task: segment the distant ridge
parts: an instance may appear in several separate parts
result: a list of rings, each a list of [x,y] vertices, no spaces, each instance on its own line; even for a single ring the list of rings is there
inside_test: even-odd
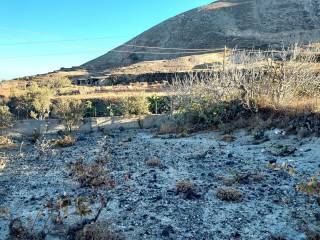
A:
[[[118,47],[112,51],[98,58],[84,64],[80,67],[92,71],[103,71],[126,66],[143,61],[170,59],[183,56],[193,55],[190,51],[187,53],[175,54],[187,51],[168,49],[162,49],[128,46],[133,45],[164,48],[203,49],[219,49],[225,46],[232,47],[247,48],[256,47],[265,48],[269,46],[278,47],[296,42],[301,43],[318,42],[320,39],[320,0],[226,0],[212,3],[181,14],[169,19],[145,32],[131,40],[124,45]],[[173,54],[149,54],[149,52],[164,52]],[[140,52],[136,54],[131,52]]]

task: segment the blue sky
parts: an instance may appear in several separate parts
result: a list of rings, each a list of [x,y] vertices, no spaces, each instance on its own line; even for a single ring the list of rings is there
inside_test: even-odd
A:
[[[65,67],[76,66],[101,55],[168,18],[190,9],[212,2],[214,0],[163,0],[159,1],[147,0],[25,0],[1,0],[0,5],[0,80],[39,73],[43,73]]]

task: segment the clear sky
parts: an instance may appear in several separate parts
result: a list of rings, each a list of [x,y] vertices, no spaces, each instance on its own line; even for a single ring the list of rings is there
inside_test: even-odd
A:
[[[0,5],[0,80],[39,73],[43,73],[65,67],[76,66],[101,55],[113,48],[127,41],[146,30],[168,18],[190,9],[212,2],[213,0],[99,0],[1,0]]]

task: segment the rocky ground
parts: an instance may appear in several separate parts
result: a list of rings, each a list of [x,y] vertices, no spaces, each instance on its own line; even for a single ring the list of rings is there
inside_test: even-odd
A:
[[[98,216],[97,222],[119,238],[134,239],[319,239],[320,229],[320,201],[315,194],[319,191],[317,184],[306,193],[297,189],[307,190],[299,185],[307,182],[319,172],[320,139],[315,137],[301,138],[287,134],[279,130],[274,130],[253,135],[245,130],[236,132],[233,136],[222,136],[220,132],[206,132],[180,138],[170,135],[157,137],[153,131],[139,130],[117,131],[108,134],[98,133],[76,136],[77,140],[76,145],[65,148],[53,148],[43,145],[36,148],[31,144],[23,145],[21,153],[18,149],[4,149],[5,166],[0,172],[0,239],[7,239],[10,230],[17,230],[16,224],[30,232],[46,231],[45,239],[65,239],[70,227]],[[99,162],[98,168],[86,169],[87,173],[85,181],[74,172],[79,170],[79,162],[87,166],[95,162]],[[94,172],[107,175],[103,181],[96,181]],[[56,201],[60,206],[58,210],[53,210]],[[106,207],[101,203],[106,201]]]

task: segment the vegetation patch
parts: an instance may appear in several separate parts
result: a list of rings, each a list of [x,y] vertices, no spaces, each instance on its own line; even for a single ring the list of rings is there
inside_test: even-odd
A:
[[[320,181],[318,180],[319,174],[317,175],[312,177],[308,182],[299,184],[296,187],[298,191],[303,192],[309,195],[313,195],[320,196]]]
[[[280,157],[288,156],[294,153],[297,149],[293,146],[278,144],[273,144],[269,146],[268,145],[267,150],[268,152],[275,156],[282,156]]]
[[[114,185],[110,179],[109,178],[108,172],[102,165],[98,163],[86,164],[84,163],[83,159],[79,159],[76,163],[72,164],[70,169],[71,171],[71,176],[77,181],[78,181],[81,187],[94,187],[107,186]]]
[[[62,147],[62,148],[74,146],[76,142],[76,140],[73,136],[69,135],[65,135],[64,137],[55,141],[54,145],[58,147]]]
[[[228,202],[240,202],[242,201],[244,197],[243,193],[239,190],[232,188],[219,188],[216,193],[216,195],[220,200]]]
[[[146,164],[150,167],[160,167],[162,166],[162,162],[159,158],[155,157],[153,158],[152,158],[148,160],[147,160]]]
[[[292,176],[296,174],[296,172],[295,168],[286,162],[285,162],[281,164],[275,163],[269,163],[267,166],[268,168],[273,170],[276,171],[285,171],[287,172]]]
[[[0,136],[0,146],[10,145],[13,144],[12,140],[8,137],[6,136]]]

